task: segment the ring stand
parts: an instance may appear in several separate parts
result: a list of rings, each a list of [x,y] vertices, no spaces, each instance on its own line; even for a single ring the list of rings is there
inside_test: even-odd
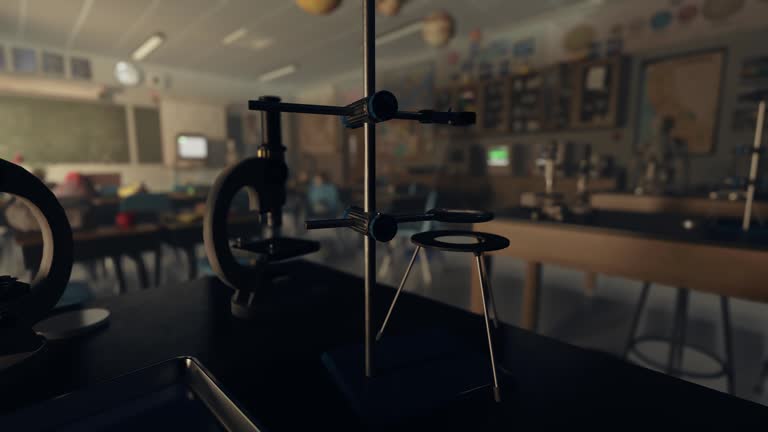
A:
[[[375,0],[363,0],[363,54],[364,98],[345,106],[335,106],[283,103],[277,98],[263,98],[249,101],[249,109],[264,112],[269,126],[269,117],[279,119],[279,114],[285,112],[341,117],[345,127],[351,129],[364,127],[364,202],[362,207],[349,207],[342,219],[307,221],[306,229],[349,228],[364,236],[364,314],[362,346],[347,347],[324,355],[324,362],[353,404],[360,403],[367,405],[359,412],[376,417],[375,412],[386,412],[388,407],[404,407],[403,400],[414,402],[410,406],[437,406],[444,400],[456,396],[450,374],[432,376],[432,372],[442,370],[449,357],[448,352],[458,346],[451,338],[434,337],[434,345],[423,342],[414,345],[405,340],[397,344],[394,338],[385,345],[374,347],[373,333],[374,319],[372,315],[374,288],[376,284],[376,242],[388,242],[395,237],[400,223],[416,222],[433,220],[451,223],[478,223],[492,219],[492,213],[437,209],[423,214],[405,215],[387,215],[376,210],[376,124],[396,119],[454,126],[468,126],[476,123],[475,112],[401,111],[396,97],[386,90],[376,91],[375,20]],[[266,187],[258,191],[260,196],[280,196],[285,186],[285,172],[278,170],[272,175],[266,166],[262,169],[243,171],[242,183],[257,186],[256,182],[265,182],[276,188],[272,192]],[[219,236],[212,238],[210,234],[225,227],[225,221],[220,215],[216,218],[206,218],[205,231],[206,250],[215,247],[214,254],[229,260],[231,253]],[[212,266],[223,281],[234,288],[246,287],[255,282],[253,278],[240,278],[236,271],[217,271],[217,261],[212,261]],[[259,208],[263,212],[281,215],[280,208],[285,202],[279,199],[264,203],[263,199]],[[468,365],[468,357],[461,355],[456,361],[465,365],[452,364],[451,374],[467,369],[474,373],[481,369]],[[279,140],[279,128],[268,127],[273,137]],[[390,357],[404,360],[408,365],[387,361]],[[395,371],[386,366],[389,362],[399,364]],[[215,195],[213,189],[209,199],[209,212],[213,207],[210,199]],[[283,157],[284,147],[277,152],[279,158]],[[376,361],[382,361],[385,367],[376,367]],[[476,382],[473,378],[456,383]],[[417,401],[408,395],[420,395]],[[401,411],[393,408],[393,415]],[[373,406],[383,406],[382,411]]]

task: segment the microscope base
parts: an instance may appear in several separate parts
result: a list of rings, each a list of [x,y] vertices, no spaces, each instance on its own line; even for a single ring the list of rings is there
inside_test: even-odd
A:
[[[488,354],[471,349],[461,340],[437,329],[406,336],[386,336],[375,347],[375,368],[373,377],[365,378],[363,368],[363,345],[346,346],[323,354],[322,361],[352,407],[365,423],[372,425],[389,424],[405,418],[423,415],[453,401],[474,396],[491,398],[491,376]]]
[[[235,290],[231,299],[231,312],[234,317],[245,320],[276,320],[285,319],[286,314],[302,314],[306,310],[311,310],[314,306],[317,299],[328,295],[328,288],[324,285],[308,284],[298,290],[294,281],[294,276],[289,273],[273,269],[268,266],[260,282],[254,282],[250,290]]]

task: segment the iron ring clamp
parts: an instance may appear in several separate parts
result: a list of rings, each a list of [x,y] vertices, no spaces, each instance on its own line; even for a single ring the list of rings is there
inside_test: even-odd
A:
[[[377,241],[385,243],[390,241],[396,236],[399,223],[407,223],[433,221],[448,223],[481,223],[490,221],[495,217],[492,212],[475,210],[451,209],[436,208],[422,214],[389,215],[382,213],[369,214],[359,207],[353,206],[347,209],[343,218],[339,219],[334,219],[307,221],[305,225],[307,230],[338,228],[347,227],[363,235],[368,236]]]
[[[395,119],[417,121],[424,124],[442,124],[454,126],[467,126],[475,124],[477,115],[473,112],[443,112],[431,110],[422,110],[417,112],[399,111],[398,101],[391,92],[385,90],[374,93],[371,97],[361,99],[346,106],[334,106],[287,103],[259,100],[249,100],[249,110],[327,115],[340,116],[344,118],[344,123],[347,128],[354,129],[361,127],[366,123],[377,123]]]
[[[74,246],[72,238],[72,229],[64,209],[49,188],[30,172],[16,164],[0,159],[0,192],[14,195],[17,199],[26,204],[39,225],[43,243],[42,257],[38,271],[28,286],[21,292],[9,292],[9,284],[25,285],[10,277],[4,291],[0,286],[0,346],[7,332],[30,330],[34,324],[46,317],[54,307],[66,288],[72,270]]]

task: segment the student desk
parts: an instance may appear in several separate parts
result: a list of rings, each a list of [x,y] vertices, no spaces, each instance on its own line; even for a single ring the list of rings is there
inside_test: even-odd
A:
[[[120,258],[126,256],[136,263],[140,285],[144,290],[150,286],[150,280],[141,254],[145,252],[153,252],[155,256],[155,283],[161,281],[162,257],[161,246],[165,244],[182,250],[186,257],[190,278],[196,277],[198,265],[194,247],[203,242],[203,228],[202,221],[186,223],[177,222],[161,224],[138,224],[129,228],[121,228],[114,226],[106,226],[73,232],[75,262],[85,262],[109,258],[114,264],[120,293],[126,293],[127,287]],[[42,238],[39,232],[25,232],[15,234],[17,244],[22,248],[25,267],[35,274],[42,255]],[[230,220],[229,231],[231,237],[260,235],[260,226],[257,215],[236,215]]]

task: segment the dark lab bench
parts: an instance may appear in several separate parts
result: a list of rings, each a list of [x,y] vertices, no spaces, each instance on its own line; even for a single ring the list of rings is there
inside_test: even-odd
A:
[[[360,430],[364,429],[321,363],[321,354],[333,348],[362,342],[363,284],[360,278],[305,261],[295,261],[276,268],[290,276],[278,290],[284,294],[268,300],[270,320],[247,322],[231,317],[229,299],[232,291],[212,277],[96,301],[91,305],[109,308],[112,314],[110,326],[98,333],[53,348],[46,366],[3,406],[5,410],[22,403],[45,399],[180,355],[196,356],[268,431],[319,430]],[[494,404],[490,390],[477,392],[436,412],[389,427],[385,430],[514,430],[523,425],[568,425],[578,429],[619,429],[628,425],[644,424],[658,426],[727,423],[733,431],[741,425],[768,425],[768,408],[627,363],[606,354],[582,349],[506,325],[495,332],[499,361],[506,371],[502,389],[503,403]],[[414,295],[402,294],[388,337],[436,327],[449,331],[485,353],[483,321],[479,316]],[[374,322],[380,323],[394,290],[382,286],[374,292]],[[495,290],[510,289],[500,284]]]

